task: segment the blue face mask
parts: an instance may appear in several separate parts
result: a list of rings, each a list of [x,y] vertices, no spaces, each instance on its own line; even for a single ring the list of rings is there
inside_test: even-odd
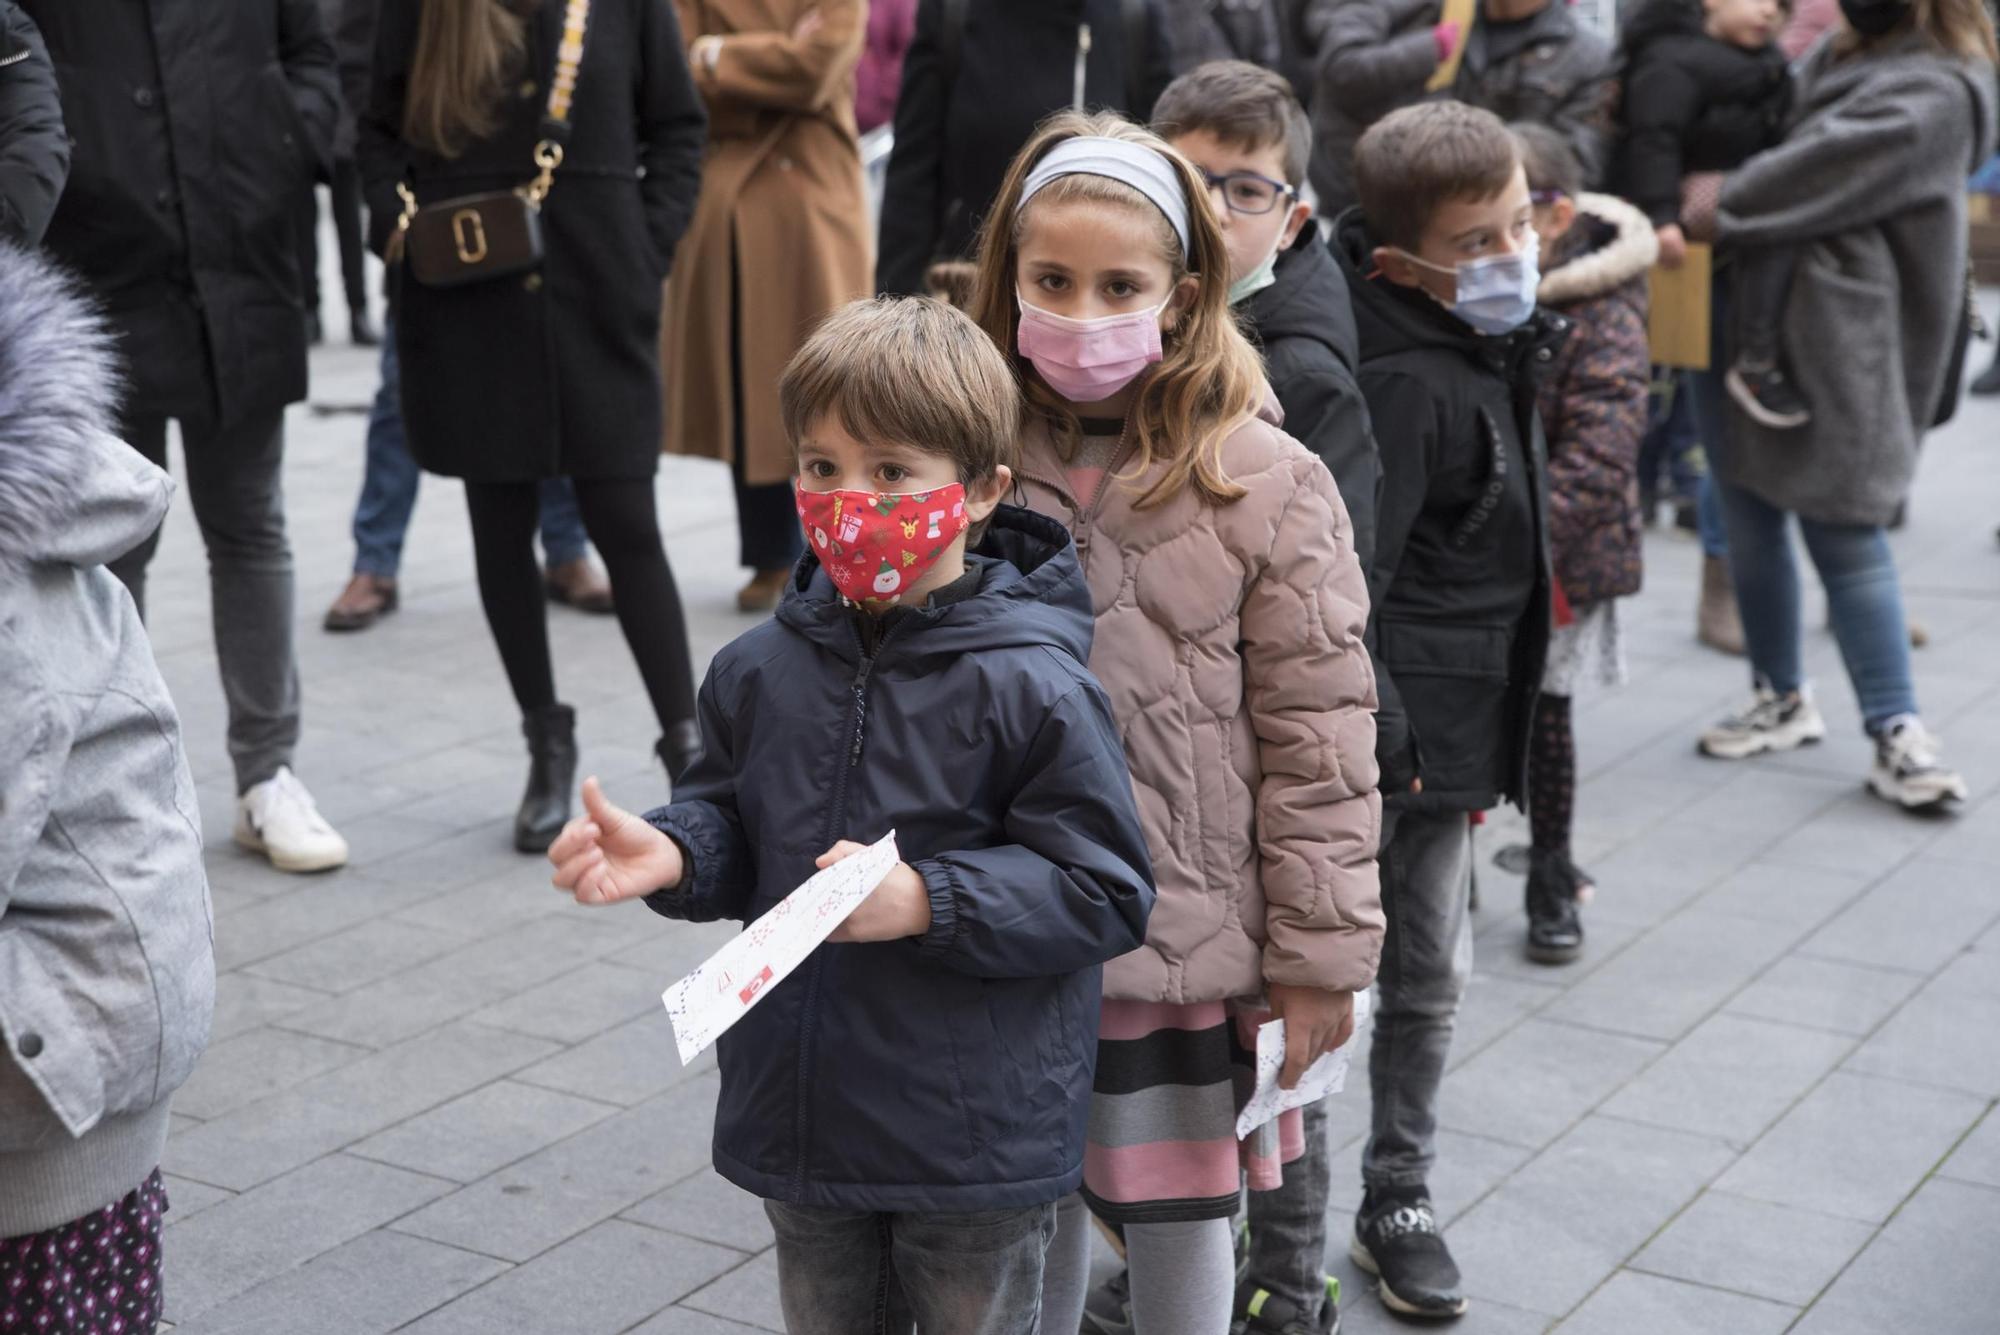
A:
[[[1531,233],[1526,247],[1515,254],[1491,256],[1465,261],[1451,268],[1437,265],[1403,251],[1405,259],[1434,271],[1454,275],[1457,296],[1447,309],[1478,333],[1493,336],[1509,333],[1524,324],[1535,310],[1539,280],[1539,238]]]

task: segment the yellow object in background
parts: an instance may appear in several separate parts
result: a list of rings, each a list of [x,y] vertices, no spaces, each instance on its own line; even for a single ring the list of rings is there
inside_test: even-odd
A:
[[[1712,286],[1712,247],[1703,243],[1688,243],[1684,263],[1676,270],[1656,266],[1649,273],[1651,359],[1658,365],[1705,371],[1710,365]]]
[[[1428,91],[1436,92],[1451,87],[1455,81],[1475,21],[1478,0],[1445,0],[1440,22],[1453,22],[1459,25],[1459,39],[1451,57],[1436,70],[1426,85]]]

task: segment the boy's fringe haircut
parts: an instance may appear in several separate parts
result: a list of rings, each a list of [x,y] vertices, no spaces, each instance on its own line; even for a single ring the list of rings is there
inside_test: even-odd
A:
[[[1414,251],[1439,209],[1451,200],[1489,200],[1508,188],[1519,165],[1519,149],[1504,123],[1492,113],[1454,100],[1420,103],[1390,113],[1364,133],[1355,149],[1356,192],[1367,225],[1377,241]]]
[[[1255,153],[1274,146],[1281,148],[1286,182],[1296,189],[1305,183],[1312,145],[1312,127],[1288,80],[1275,72],[1242,60],[1218,60],[1205,63],[1175,78],[1160,95],[1153,110],[1152,129],[1169,140],[1191,132],[1206,131],[1224,143]]]

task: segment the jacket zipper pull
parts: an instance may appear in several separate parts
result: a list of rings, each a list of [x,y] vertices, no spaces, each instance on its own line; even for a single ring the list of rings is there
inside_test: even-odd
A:
[[[858,765],[861,755],[865,731],[865,686],[873,664],[873,658],[863,657],[852,686],[854,701],[854,728],[850,751],[850,767]]]
[[[1084,23],[1079,26],[1073,80],[1073,109],[1082,113],[1085,109],[1085,96],[1087,64],[1092,44],[1090,24]]]

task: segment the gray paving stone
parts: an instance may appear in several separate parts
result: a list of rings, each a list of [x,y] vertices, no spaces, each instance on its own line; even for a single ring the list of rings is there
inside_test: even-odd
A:
[[[713,1049],[700,1055],[688,1067],[681,1066],[672,1027],[664,1006],[656,1004],[637,1018],[602,1033],[573,1048],[520,1071],[517,1080],[575,1092],[600,1101],[632,1106],[716,1067]]]
[[[352,1145],[349,1153],[466,1183],[473,1181],[566,1138],[616,1113],[614,1106],[509,1080],[499,1080]]]
[[[1659,1043],[1552,1022],[1538,1017],[1529,1019],[1453,1073],[1445,1082],[1441,1096],[1441,1125],[1529,1147],[1549,1143],[1620,1086],[1662,1050]]]
[[[316,1002],[324,1001],[328,994],[239,971],[219,974],[216,981],[216,1003],[210,1039],[211,1048],[234,1036],[287,1017]]]
[[[1726,1289],[1800,1307],[1812,1301],[1876,1232],[1871,1225],[1711,1191],[1703,1195],[1661,1232],[1630,1264],[1633,1269]]]
[[[345,993],[443,954],[459,943],[455,936],[383,918],[366,922],[245,967],[248,973],[329,993]]]
[[[1855,1036],[1869,1034],[1923,983],[1923,975],[1792,955],[1780,960],[1730,1001],[1727,1012]]]
[[[169,1227],[184,1223],[208,1208],[234,1198],[235,1193],[169,1174],[163,1174],[163,1182],[168,1196],[169,1206],[164,1223]]]
[[[369,1049],[278,1029],[258,1028],[210,1045],[187,1082],[174,1094],[176,1108],[187,1115],[207,1120],[283,1090],[323,1072],[343,1066],[367,1054]]]
[[[722,1178],[709,1167],[624,1211],[622,1218],[754,1254],[773,1245],[773,1232],[761,1200]]]
[[[1466,1314],[1448,1325],[1452,1335],[1542,1335],[1552,1327],[1550,1317],[1513,1308],[1482,1297],[1474,1301]],[[1411,1335],[1414,1326],[1408,1321],[1390,1314],[1377,1299],[1372,1288],[1359,1286],[1366,1277],[1355,1272],[1354,1285],[1344,1277],[1340,1335]]]
[[[635,945],[607,957],[608,961],[649,973],[657,980],[656,991],[662,991],[702,962],[741,930],[738,924],[727,922],[696,924],[666,920],[637,903],[615,906],[602,912],[607,917],[622,917],[632,924]]]
[[[1533,1149],[1441,1127],[1436,1138],[1437,1160],[1429,1183],[1435,1213],[1441,1224],[1452,1222],[1534,1156]],[[1362,1203],[1361,1167],[1365,1138],[1357,1139],[1336,1153],[1330,1161],[1331,1185],[1329,1204],[1336,1225],[1331,1234],[1334,1246],[1344,1247],[1352,1216]]]
[[[681,1306],[731,1319],[769,1331],[783,1333],[786,1328],[779,1296],[776,1254],[773,1249],[729,1272],[683,1300]]]
[[[297,893],[277,895],[229,917],[217,926],[215,947],[217,971],[232,971],[402,908],[419,893],[407,885],[387,883],[349,870],[314,880]],[[207,857],[212,869],[217,855],[212,850]]]
[[[1797,1315],[1797,1309],[1759,1299],[1644,1274],[1619,1272],[1572,1315],[1555,1328],[1559,1335],[1673,1335],[1776,1335],[1786,1329]]]
[[[1570,990],[1544,1013],[1549,1017],[1655,1039],[1680,1038],[1782,954],[1798,938],[1799,930],[1788,925],[1703,911],[1697,906],[1656,928]]]
[[[1935,1179],[1925,1184],[1796,1326],[1797,1335],[1878,1335],[1886,1330],[1920,1332],[1924,1335],[1991,1335],[2000,1305],[2000,1268],[1993,1265],[1993,1239],[2000,1234],[2000,1190]]]
[[[1835,1072],[1788,1114],[1714,1184],[1722,1191],[1872,1223],[1883,1221],[1982,1114],[1987,1104],[1966,1094]]]
[[[1801,945],[1801,954],[1928,973],[1945,964],[2000,914],[2000,903],[1993,899],[1991,873],[1982,878],[1964,864],[1918,859],[1899,869]]]
[[[495,1335],[499,1332],[532,1332],[536,1335],[600,1335],[629,1329],[743,1260],[741,1253],[663,1234],[625,1221],[610,1220],[514,1269],[405,1328],[412,1335]]]
[[[197,1126],[169,1143],[168,1168],[200,1181],[239,1190],[263,1182],[500,1077],[545,1055],[552,1046],[541,1040],[470,1025],[454,1025],[368,1057]]]
[[[1940,1175],[1993,1187],[2000,1188],[2000,1117],[1990,1112],[1964,1139],[1939,1169]]]
[[[331,1155],[210,1208],[174,1230],[170,1244],[164,1248],[168,1318],[183,1325],[236,1296],[433,1199],[451,1188],[442,1180],[342,1155]]]
[[[661,1007],[663,988],[650,973],[602,961],[593,962],[479,1010],[471,1016],[476,1022],[574,1044]]]
[[[299,1268],[260,1285],[178,1329],[178,1335],[368,1335],[396,1329],[508,1269],[504,1262],[394,1232],[374,1231],[325,1252]]]
[[[1569,1313],[1729,1162],[1730,1149],[1715,1140],[1593,1116],[1553,1145],[1455,1224],[1448,1238],[1465,1277],[1466,1292],[1553,1317]]]
[[[515,1261],[528,1259],[625,1210],[709,1163],[717,1080],[712,1075],[690,1083],[509,1166],[442,1199],[396,1224],[400,1230]]]
[[[1524,1019],[1549,1005],[1561,995],[1562,988],[1554,982],[1539,982],[1476,969],[1457,1017],[1447,1068],[1459,1067]]]
[[[1852,767],[1853,791],[1810,821],[1797,827],[1768,851],[1770,861],[1870,876],[1884,875],[1923,849],[1940,832],[1936,826],[1913,818],[1858,790],[1868,768],[1865,761]]]
[[[650,1320],[634,1328],[628,1335],[757,1335],[759,1328],[740,1324],[685,1307],[676,1305],[661,1312]]]
[[[2000,925],[1990,929],[1971,946],[1952,960],[1932,983],[1930,991],[1940,995],[1961,996],[2000,1000]]]
[[[1601,1110],[1608,1115],[1711,1136],[1745,1148],[1854,1047],[1852,1038],[1720,1013],[1707,1020],[1611,1098]]]
[[[1482,910],[1475,919],[1475,969],[1491,976],[1570,989],[1613,961],[1643,934],[1643,927],[1614,920],[1586,920],[1587,943],[1581,957],[1566,965],[1552,966],[1531,961],[1526,957],[1526,920],[1515,894]]]
[[[1699,899],[1703,912],[1791,925],[1803,930],[1817,927],[1859,897],[1868,886],[1867,878],[1845,872],[1759,861],[1750,863],[1725,876]],[[1760,786],[1782,790],[1786,785],[1772,785],[1760,778]]]
[[[1928,986],[1896,1013],[1846,1064],[1851,1071],[1902,1081],[1916,1081],[1968,1091],[1990,1098],[2000,1095],[2000,999],[1971,995],[1944,995]]]

